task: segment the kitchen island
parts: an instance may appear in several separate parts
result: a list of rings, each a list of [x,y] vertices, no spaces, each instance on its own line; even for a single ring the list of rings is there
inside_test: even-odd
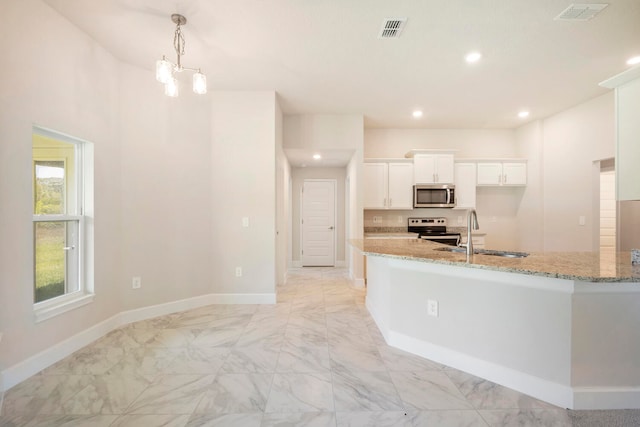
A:
[[[367,239],[350,241],[367,256],[367,307],[389,345],[470,373],[559,406],[574,409],[607,409],[640,408],[640,267],[631,265],[629,253],[533,253],[525,258],[506,258],[488,255],[474,255],[468,259],[465,254],[440,251],[443,245],[416,239]]]

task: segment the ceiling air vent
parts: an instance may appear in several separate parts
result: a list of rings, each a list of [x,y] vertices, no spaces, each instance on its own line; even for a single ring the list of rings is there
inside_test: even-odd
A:
[[[597,4],[573,4],[563,11],[557,16],[553,20],[568,21],[586,21],[591,19],[609,5],[607,4]]]
[[[390,18],[385,20],[384,19],[378,38],[386,39],[391,38],[399,38],[408,18]]]

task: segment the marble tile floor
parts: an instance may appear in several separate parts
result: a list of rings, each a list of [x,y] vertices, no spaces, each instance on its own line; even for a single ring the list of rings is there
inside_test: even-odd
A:
[[[470,375],[387,346],[364,305],[365,290],[353,288],[344,269],[324,268],[291,269],[286,284],[278,287],[276,305],[214,305],[143,321],[120,328],[0,395],[0,426],[151,426],[237,426],[241,427],[276,426],[344,427],[349,426],[595,426],[640,426],[640,411],[570,411],[556,407]]]

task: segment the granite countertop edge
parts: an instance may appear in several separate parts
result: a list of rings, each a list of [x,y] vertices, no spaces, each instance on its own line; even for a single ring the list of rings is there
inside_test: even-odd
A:
[[[465,255],[439,252],[433,252],[438,247],[443,247],[440,244],[420,241],[424,247],[420,249],[420,254],[407,253],[402,255],[402,247],[398,250],[398,241],[387,242],[378,244],[375,250],[369,250],[365,246],[376,240],[365,239],[361,242],[353,241],[349,242],[363,252],[364,255],[437,264],[519,274],[594,283],[604,284],[609,283],[640,283],[640,267],[631,266],[630,258],[628,264],[622,267],[631,269],[631,274],[617,273],[620,267],[616,266],[616,275],[604,273],[600,275],[572,274],[566,272],[546,271],[544,266],[536,268],[535,263],[541,261],[532,261],[535,265],[528,267],[497,265],[498,262],[505,262],[504,258],[491,259],[489,255],[476,256],[468,263]],[[396,245],[392,251],[384,251],[384,245]],[[575,257],[586,256],[591,253],[576,253]],[[539,253],[532,253],[532,258],[546,255]],[[521,258],[519,262],[527,262],[527,258]]]

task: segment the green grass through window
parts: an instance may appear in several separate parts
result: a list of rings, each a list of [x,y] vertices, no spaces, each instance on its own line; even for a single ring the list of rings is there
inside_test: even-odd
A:
[[[35,283],[35,303],[59,296],[65,293],[65,255],[64,251],[65,241],[65,222],[47,222],[45,223],[36,223],[36,227],[35,236],[36,240]]]

